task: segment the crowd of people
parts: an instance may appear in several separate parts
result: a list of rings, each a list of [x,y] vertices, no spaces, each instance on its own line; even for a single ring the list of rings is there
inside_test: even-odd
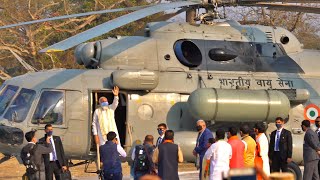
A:
[[[277,117],[275,121],[276,130],[271,133],[270,138],[270,144],[265,133],[266,127],[264,123],[256,123],[253,128],[246,124],[241,125],[239,129],[236,127],[229,127],[227,131],[220,129],[215,130],[215,139],[212,132],[207,128],[205,120],[198,120],[196,124],[197,133],[195,149],[191,150],[196,160],[195,164],[199,171],[199,179],[203,180],[207,179],[216,180],[227,178],[233,169],[246,168],[255,168],[257,173],[253,175],[258,179],[267,179],[271,172],[288,172],[288,165],[292,160],[292,136],[290,131],[284,129],[284,119]],[[159,136],[154,146],[154,137],[146,134],[143,144],[134,147],[131,156],[133,162],[132,167],[132,173],[135,180],[161,179],[164,180],[179,180],[178,163],[183,162],[183,154],[179,146],[174,143],[174,131],[168,129],[166,123],[160,123],[157,129]],[[127,154],[121,145],[114,117],[114,112],[118,105],[118,101],[119,87],[113,89],[114,98],[113,103],[109,104],[107,98],[103,97],[99,99],[100,107],[95,110],[93,118],[92,129],[95,142],[101,158],[102,168],[99,175],[106,180],[122,180],[121,156],[126,158]],[[21,150],[21,156],[27,168],[27,175],[30,180],[52,180],[54,175],[57,180],[62,179],[60,175],[67,171],[67,161],[65,157],[61,139],[57,136],[52,135],[53,129],[52,124],[45,125],[45,136],[37,142],[35,135],[35,131],[31,131],[25,134],[26,139],[29,143]],[[303,180],[318,180],[319,178],[320,132],[320,117],[318,117],[315,123],[318,128],[316,132],[310,130],[310,121],[306,120],[302,121],[301,126],[302,130],[306,132],[304,138],[303,148],[304,170]],[[224,139],[227,134],[227,141]]]

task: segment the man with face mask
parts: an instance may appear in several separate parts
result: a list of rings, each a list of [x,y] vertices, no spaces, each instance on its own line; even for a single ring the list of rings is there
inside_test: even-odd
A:
[[[119,140],[119,144],[121,144],[114,116],[115,111],[119,103],[119,99],[118,95],[119,93],[119,89],[116,85],[112,91],[114,95],[114,99],[112,104],[109,104],[108,99],[105,97],[100,97],[99,99],[100,107],[95,110],[93,118],[92,126],[92,130],[95,140],[96,144],[103,145],[104,145],[107,140],[106,137],[107,133],[111,131],[115,132],[117,135],[117,139]]]
[[[292,137],[291,132],[283,128],[284,122],[284,120],[280,117],[275,118],[275,123],[277,130],[273,131],[270,136],[269,156],[269,160],[271,163],[271,172],[280,172],[280,168],[282,172],[288,172],[288,165],[292,160]]]
[[[156,143],[156,147],[158,147],[159,144],[163,143],[164,139],[164,136],[167,129],[167,125],[164,123],[160,123],[158,126],[157,130],[159,135],[159,136]]]
[[[63,171],[67,171],[67,160],[65,156],[63,145],[60,137],[58,136],[54,136],[53,133],[53,127],[50,123],[45,126],[45,136],[38,141],[43,144],[48,143],[52,145],[53,149],[53,151],[49,154],[47,154],[43,155],[45,165],[46,179],[47,180],[53,180],[53,175],[54,173],[55,177],[56,180],[60,180],[60,175]]]
[[[204,120],[198,120],[197,122],[197,126],[196,126],[198,133],[197,141],[196,142],[196,146],[193,151],[193,155],[197,157],[196,162],[196,167],[200,169],[199,175],[199,179],[201,179],[202,171],[202,161],[204,156],[207,149],[207,143],[210,138],[213,138],[212,132],[207,128],[206,129],[206,124]]]

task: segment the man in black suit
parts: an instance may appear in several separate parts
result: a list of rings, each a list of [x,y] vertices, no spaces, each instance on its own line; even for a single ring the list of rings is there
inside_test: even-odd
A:
[[[51,124],[47,124],[45,127],[45,131],[46,133],[44,137],[39,140],[41,142],[45,142],[48,136],[50,139],[50,143],[52,144],[53,148],[53,152],[49,154],[43,155],[45,164],[46,178],[46,180],[53,180],[53,175],[54,173],[55,177],[56,180],[60,180],[59,174],[60,175],[62,171],[66,171],[67,169],[67,160],[65,157],[63,146],[61,140],[59,136],[53,136],[53,128]]]
[[[277,117],[275,121],[275,126],[276,124],[277,129],[271,133],[270,140],[269,152],[269,156],[271,164],[271,172],[280,172],[280,168],[282,172],[288,172],[288,165],[292,160],[292,137],[291,132],[283,128],[284,121],[281,117]]]

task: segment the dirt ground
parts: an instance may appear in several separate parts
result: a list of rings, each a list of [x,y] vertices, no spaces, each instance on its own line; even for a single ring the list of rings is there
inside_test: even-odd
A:
[[[20,164],[19,163],[16,158],[11,158],[5,162],[1,162],[4,160],[4,156],[0,153],[0,180],[21,180],[22,175],[25,173],[25,169],[24,165]],[[84,177],[97,176],[96,173],[85,173],[84,170],[85,168],[85,164],[74,167],[71,167],[70,170],[73,178],[74,177]],[[179,172],[186,171],[194,171],[196,170],[193,163],[183,163],[183,164],[179,164]],[[123,171],[124,176],[129,176],[130,172],[130,166],[126,163],[122,163]],[[93,163],[89,165],[88,171],[91,172],[95,172],[96,168],[94,163]],[[76,160],[72,161],[74,164],[81,162],[79,161],[74,161]]]

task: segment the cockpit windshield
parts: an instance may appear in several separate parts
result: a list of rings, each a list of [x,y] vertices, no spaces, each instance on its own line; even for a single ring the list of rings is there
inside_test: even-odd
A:
[[[24,121],[30,109],[32,103],[35,97],[36,93],[34,90],[33,90],[22,88],[18,95],[10,106],[8,110],[5,114],[4,118],[8,119],[9,121],[20,122]]]
[[[1,92],[0,97],[0,115],[2,115],[10,103],[12,99],[16,93],[19,88],[19,87],[11,85],[7,85],[9,86],[6,86],[4,90]]]

